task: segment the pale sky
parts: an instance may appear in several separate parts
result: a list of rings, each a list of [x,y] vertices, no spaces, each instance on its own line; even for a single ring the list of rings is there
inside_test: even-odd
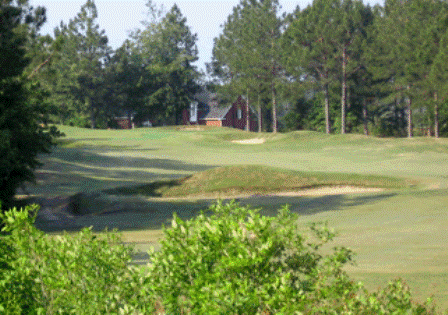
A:
[[[205,64],[211,61],[213,45],[213,39],[219,36],[222,30],[221,27],[231,13],[234,6],[238,4],[240,0],[214,0],[210,1],[182,0],[176,1],[152,1],[158,5],[163,5],[167,12],[176,2],[186,20],[193,33],[198,33],[198,40],[197,44],[199,52],[199,60],[196,65],[205,72]],[[141,21],[146,19],[147,8],[145,5],[148,0],[95,0],[98,12],[98,23],[101,29],[105,30],[109,40],[109,45],[115,49],[121,46],[121,45],[128,36],[128,32],[137,28],[142,28]],[[43,6],[47,8],[47,21],[41,29],[41,33],[53,35],[53,30],[63,21],[66,23],[77,15],[82,5],[86,3],[86,0],[29,0],[33,6]],[[305,0],[294,1],[280,0],[282,7],[282,12],[292,13],[297,6],[304,8],[313,1]],[[363,2],[372,5],[376,4],[383,4],[385,0],[369,0]]]

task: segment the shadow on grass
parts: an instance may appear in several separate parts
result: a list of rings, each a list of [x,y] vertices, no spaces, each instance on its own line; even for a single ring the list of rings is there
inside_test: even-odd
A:
[[[202,171],[208,168],[200,164],[191,164],[176,160],[152,158],[133,157],[130,152],[125,152],[110,150],[104,150],[96,148],[94,150],[74,148],[66,148],[62,149],[57,149],[49,156],[45,160],[45,162],[54,162],[76,166],[80,164],[87,165],[91,167],[97,167],[128,168],[152,168],[166,170],[186,171],[191,172]],[[116,154],[120,152],[120,155]]]
[[[91,192],[120,187],[133,186],[157,181],[175,179],[199,171],[203,171],[215,167],[210,165],[191,164],[176,160],[155,158],[135,157],[129,152],[124,152],[116,157],[116,151],[106,150],[93,150],[74,148],[57,148],[52,154],[42,156],[41,160],[44,165],[36,171],[37,185],[27,185],[27,190],[31,195],[48,196],[69,196],[81,192]],[[115,156],[108,155],[111,151]]]
[[[323,212],[330,211],[338,211],[346,209],[352,207],[373,203],[396,196],[396,193],[380,193],[382,194],[365,195],[367,194],[339,195],[334,195],[324,196],[316,198],[301,198],[299,203],[290,203],[295,207],[291,207],[291,211],[304,215],[311,215]]]
[[[149,200],[140,196],[115,196],[99,195],[85,200],[83,207],[90,209],[95,209],[95,213],[56,220],[48,220],[42,219],[36,222],[36,227],[47,232],[53,232],[65,230],[79,230],[84,227],[92,226],[94,231],[102,231],[107,228],[125,231],[138,230],[154,230],[161,229],[162,225],[169,226],[174,212],[183,220],[190,219],[209,207],[216,200],[204,199],[192,201],[157,201],[157,197]],[[261,214],[271,216],[276,215],[279,209],[285,204],[289,204],[291,211],[300,215],[311,215],[328,211],[342,211],[351,207],[367,204],[372,204],[397,195],[392,192],[372,195],[338,195],[314,197],[295,197],[261,196],[237,199],[242,205],[250,205],[255,208],[262,208]]]
[[[149,197],[163,197],[163,191],[171,188],[172,187],[181,185],[181,182],[178,180],[166,180],[164,181],[159,181],[147,184],[135,186],[125,187],[119,187],[111,189],[104,190],[103,192],[107,194],[114,195],[143,195]]]

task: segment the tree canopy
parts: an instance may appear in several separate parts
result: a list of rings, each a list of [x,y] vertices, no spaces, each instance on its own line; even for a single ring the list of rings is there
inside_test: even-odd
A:
[[[48,153],[53,143],[53,139],[58,133],[54,127],[50,128],[45,124],[47,111],[44,93],[39,84],[30,82],[25,74],[25,70],[30,63],[27,53],[27,47],[35,31],[45,22],[45,9],[40,7],[35,9],[29,6],[28,1],[5,1],[0,1],[0,201],[6,207],[11,205],[17,189],[26,181],[33,181],[35,177],[33,171],[39,164],[36,156],[40,153]]]

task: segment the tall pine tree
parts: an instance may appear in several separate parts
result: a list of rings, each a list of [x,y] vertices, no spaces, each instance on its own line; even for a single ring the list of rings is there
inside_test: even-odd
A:
[[[180,122],[182,110],[188,108],[194,95],[199,90],[198,81],[200,75],[194,63],[198,60],[197,35],[192,33],[186,19],[182,14],[178,6],[174,5],[159,21],[147,22],[144,30],[135,34],[133,42],[133,54],[139,55],[145,70],[140,83],[147,88],[147,93],[144,110],[149,115],[155,116],[159,115],[166,120],[172,119],[176,125]],[[153,13],[154,9],[149,1],[148,6]]]
[[[17,189],[25,182],[31,182],[35,179],[33,171],[40,165],[36,156],[41,153],[48,153],[53,143],[52,138],[58,134],[55,128],[46,127],[44,123],[46,112],[42,104],[41,94],[38,86],[30,84],[24,71],[31,61],[27,56],[27,47],[31,47],[29,42],[33,31],[38,29],[45,22],[45,10],[41,8],[33,9],[26,0],[16,1],[2,0],[0,4],[0,201],[4,210],[10,207]]]
[[[285,63],[289,72],[299,81],[308,76],[312,82],[319,83],[324,93],[324,103],[326,132],[330,134],[331,128],[330,124],[329,85],[340,81],[341,89],[341,133],[346,133],[346,120],[348,77],[358,70],[361,66],[359,58],[361,51],[361,44],[366,35],[366,31],[373,18],[369,7],[365,7],[361,1],[355,0],[315,0],[311,5],[301,12],[299,7],[290,18],[290,22],[283,36],[283,49],[285,49]]]
[[[224,25],[223,33],[215,41],[213,51],[213,59],[211,64],[214,75],[220,77],[222,82],[230,84],[233,90],[239,93],[249,95],[248,91],[252,91],[258,94],[267,87],[270,91],[271,96],[272,124],[272,131],[277,132],[278,123],[277,114],[277,88],[283,77],[283,71],[280,61],[281,52],[279,42],[282,24],[282,19],[278,16],[280,7],[278,1],[274,0],[263,1],[249,0],[243,0],[236,6]],[[261,112],[259,105],[259,117]]]

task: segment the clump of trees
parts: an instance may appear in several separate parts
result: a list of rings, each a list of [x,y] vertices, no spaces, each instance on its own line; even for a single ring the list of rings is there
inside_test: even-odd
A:
[[[369,292],[349,278],[343,267],[352,260],[352,251],[343,247],[337,247],[331,252],[321,249],[336,235],[326,225],[312,224],[308,234],[299,233],[296,216],[283,207],[277,217],[264,217],[258,212],[232,202],[227,204],[217,203],[195,218],[187,221],[174,217],[170,228],[165,229],[160,251],[151,253],[149,265],[142,267],[130,266],[133,250],[123,244],[116,233],[93,235],[89,228],[72,235],[49,236],[33,227],[37,206],[29,206],[22,210],[13,209],[0,215],[6,235],[0,237],[0,312],[7,314],[169,314],[177,313],[210,314],[363,314],[435,314],[435,309],[429,300],[422,304],[416,303],[405,283],[400,280],[392,281],[387,287],[376,292]]]
[[[198,59],[196,43],[197,35],[192,33],[176,4],[167,12],[148,1],[148,20],[143,22],[143,28],[133,32],[121,47],[114,51],[108,44],[107,36],[97,23],[98,12],[94,0],[88,0],[77,15],[66,24],[62,22],[54,31],[54,40],[62,43],[52,59],[34,76],[35,80],[43,83],[49,92],[50,100],[54,107],[52,118],[54,122],[92,128],[105,128],[113,125],[114,116],[135,116],[137,120],[149,119],[173,124],[179,123],[182,109],[187,108],[194,94],[198,89],[199,73],[193,63]]]
[[[382,136],[414,136],[414,125],[420,134],[430,134],[436,137],[447,132],[446,118],[445,77],[447,70],[444,60],[446,53],[446,32],[448,20],[448,6],[445,1],[420,0],[416,1],[386,0],[383,6],[377,5],[373,7],[366,5],[360,0],[315,0],[304,9],[298,8],[292,13],[280,16],[278,1],[241,0],[223,26],[223,32],[215,41],[212,61],[208,66],[208,71],[223,90],[230,89],[245,95],[251,100],[261,97],[263,110],[272,109],[272,113],[267,115],[272,127],[263,126],[275,132],[277,125],[277,106],[290,109],[287,115],[282,115],[281,125],[285,130],[302,129],[320,130],[328,133],[360,132]]]

